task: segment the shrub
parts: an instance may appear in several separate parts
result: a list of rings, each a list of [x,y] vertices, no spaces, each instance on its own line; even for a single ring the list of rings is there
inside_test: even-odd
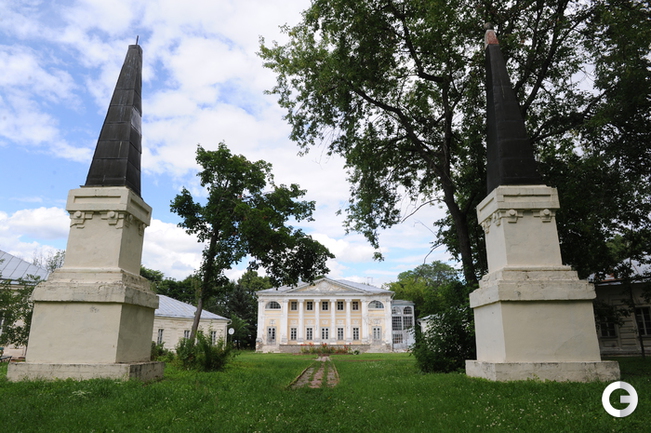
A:
[[[183,339],[177,344],[175,361],[176,365],[182,368],[203,371],[215,371],[222,370],[232,358],[236,355],[231,346],[225,340],[221,338],[214,344],[211,342],[210,338],[204,335],[202,331],[197,331],[196,342],[189,339]]]
[[[451,284],[440,291],[440,307],[438,312],[432,315],[425,332],[421,331],[419,326],[415,327],[415,343],[411,348],[418,366],[422,372],[451,372],[465,368],[465,359],[476,359],[476,346],[475,342],[473,313],[468,301],[468,295],[469,289],[464,287],[460,284]]]
[[[158,344],[152,341],[151,346],[151,355],[150,359],[153,361],[162,361],[167,362],[172,361],[174,357],[174,353],[170,350],[165,348],[164,343]]]

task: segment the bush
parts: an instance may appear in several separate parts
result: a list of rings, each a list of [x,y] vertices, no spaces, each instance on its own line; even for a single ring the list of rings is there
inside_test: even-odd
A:
[[[415,327],[415,343],[411,348],[419,368],[423,373],[436,372],[450,372],[465,369],[465,359],[476,359],[476,346],[474,332],[473,312],[469,305],[468,297],[469,289],[457,283],[448,286],[440,291],[440,308],[438,312],[432,315],[425,332],[421,331],[419,326]]]
[[[151,355],[150,359],[153,361],[158,361],[169,362],[174,359],[174,354],[171,350],[164,348],[164,343],[158,344],[152,341],[151,346]]]
[[[202,331],[197,331],[196,342],[189,339],[183,339],[177,344],[175,362],[180,368],[202,371],[215,371],[222,370],[227,364],[236,354],[233,350],[231,345],[227,344],[225,340],[221,338],[213,345],[210,338],[205,336]]]

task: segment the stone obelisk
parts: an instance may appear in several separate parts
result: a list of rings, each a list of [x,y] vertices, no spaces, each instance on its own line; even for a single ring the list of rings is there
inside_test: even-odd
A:
[[[477,348],[477,360],[466,361],[466,372],[470,376],[500,381],[532,379],[567,381],[615,380],[619,378],[619,368],[617,362],[601,361],[592,304],[595,294],[593,286],[586,281],[578,279],[576,272],[562,263],[555,213],[560,208],[557,190],[542,184],[520,109],[511,84],[495,32],[489,29],[486,33],[487,103],[488,138],[487,143],[487,179],[488,195],[477,207],[478,220],[485,231],[489,272],[481,279],[479,288],[470,294],[470,304],[474,311]]]
[[[154,312],[158,305],[158,297],[150,290],[148,281],[139,275],[141,262],[144,231],[151,219],[151,209],[140,196],[141,122],[141,88],[142,48],[137,45],[130,45],[120,73],[98,141],[85,185],[69,192],[66,208],[70,214],[71,224],[64,265],[52,273],[46,282],[38,285],[33,294],[34,310],[25,363],[11,364],[7,374],[10,380],[33,379],[66,379],[111,378],[152,380],[163,376],[163,363],[150,362]]]

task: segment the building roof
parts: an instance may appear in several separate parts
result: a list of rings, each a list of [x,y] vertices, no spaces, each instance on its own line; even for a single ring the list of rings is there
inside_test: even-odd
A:
[[[394,292],[366,284],[358,283],[346,280],[336,280],[325,277],[315,281],[312,283],[306,282],[302,282],[294,286],[284,286],[276,288],[261,290],[257,292],[259,294],[274,295],[299,292],[311,293],[310,287],[315,287],[314,292],[322,293],[322,291],[316,288],[318,285],[324,283],[340,287],[344,291],[348,291],[353,293],[385,295],[392,295]]]
[[[196,311],[196,307],[164,295],[159,295],[159,308],[155,310],[155,317],[187,318],[192,320]],[[229,320],[229,319],[207,311],[202,309],[201,319],[224,320]]]
[[[29,279],[32,277],[39,277],[44,280],[48,277],[49,271],[10,254],[0,250],[0,279],[7,280],[16,281],[20,279]]]

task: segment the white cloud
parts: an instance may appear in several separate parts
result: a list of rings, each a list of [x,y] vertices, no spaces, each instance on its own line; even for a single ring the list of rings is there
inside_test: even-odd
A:
[[[11,215],[4,213],[0,213],[0,233],[4,233],[11,236],[19,235],[50,240],[63,238],[67,237],[69,228],[69,217],[67,212],[63,209],[54,207],[50,208],[41,207],[34,209],[27,209],[17,211]]]
[[[26,209],[17,211],[12,214],[0,212],[0,249],[29,261],[38,253],[46,255],[55,249],[64,249],[69,229],[69,218],[67,212],[60,208],[49,208],[42,207],[35,209]],[[29,240],[25,238],[39,239],[37,240]],[[52,246],[58,243],[58,247]]]
[[[316,201],[315,221],[301,226],[337,254],[337,259],[329,261],[331,276],[365,282],[372,276],[377,284],[402,271],[417,266],[427,254],[433,237],[431,224],[442,214],[435,208],[424,209],[408,221],[381,234],[380,242],[388,261],[379,263],[372,260],[374,250],[360,234],[343,235],[342,217],[334,213],[347,205],[350,188],[341,158],[326,155],[323,147],[313,149],[306,157],[297,157],[298,147],[287,139],[290,130],[274,97],[262,93],[276,84],[273,72],[265,69],[256,54],[260,34],[268,42],[286,39],[279,31],[280,24],[296,24],[310,0],[195,0],[189,3],[176,0],[86,0],[51,3],[36,1],[0,2],[0,32],[9,41],[0,47],[0,145],[5,152],[24,145],[53,154],[52,165],[61,157],[87,164],[108,105],[127,48],[139,33],[144,53],[143,78],[143,184],[149,176],[148,194],[172,198],[182,184],[197,193],[195,153],[197,143],[213,150],[223,139],[232,151],[253,160],[262,159],[272,163],[276,184],[298,183],[307,193],[304,199]],[[176,226],[162,221],[173,220],[166,209],[154,209],[158,218],[146,231],[142,264],[176,278],[184,278],[200,266],[202,245]],[[49,243],[52,232],[43,226],[43,216],[35,209],[0,215],[0,248],[11,243],[15,251],[31,251]],[[241,276],[244,263],[226,273],[231,279]]]
[[[153,218],[151,224],[145,231],[145,235],[142,264],[146,267],[162,271],[168,278],[183,279],[198,269],[201,263],[201,257],[203,245],[198,243],[196,237],[189,235],[181,228],[175,224],[167,223]]]

